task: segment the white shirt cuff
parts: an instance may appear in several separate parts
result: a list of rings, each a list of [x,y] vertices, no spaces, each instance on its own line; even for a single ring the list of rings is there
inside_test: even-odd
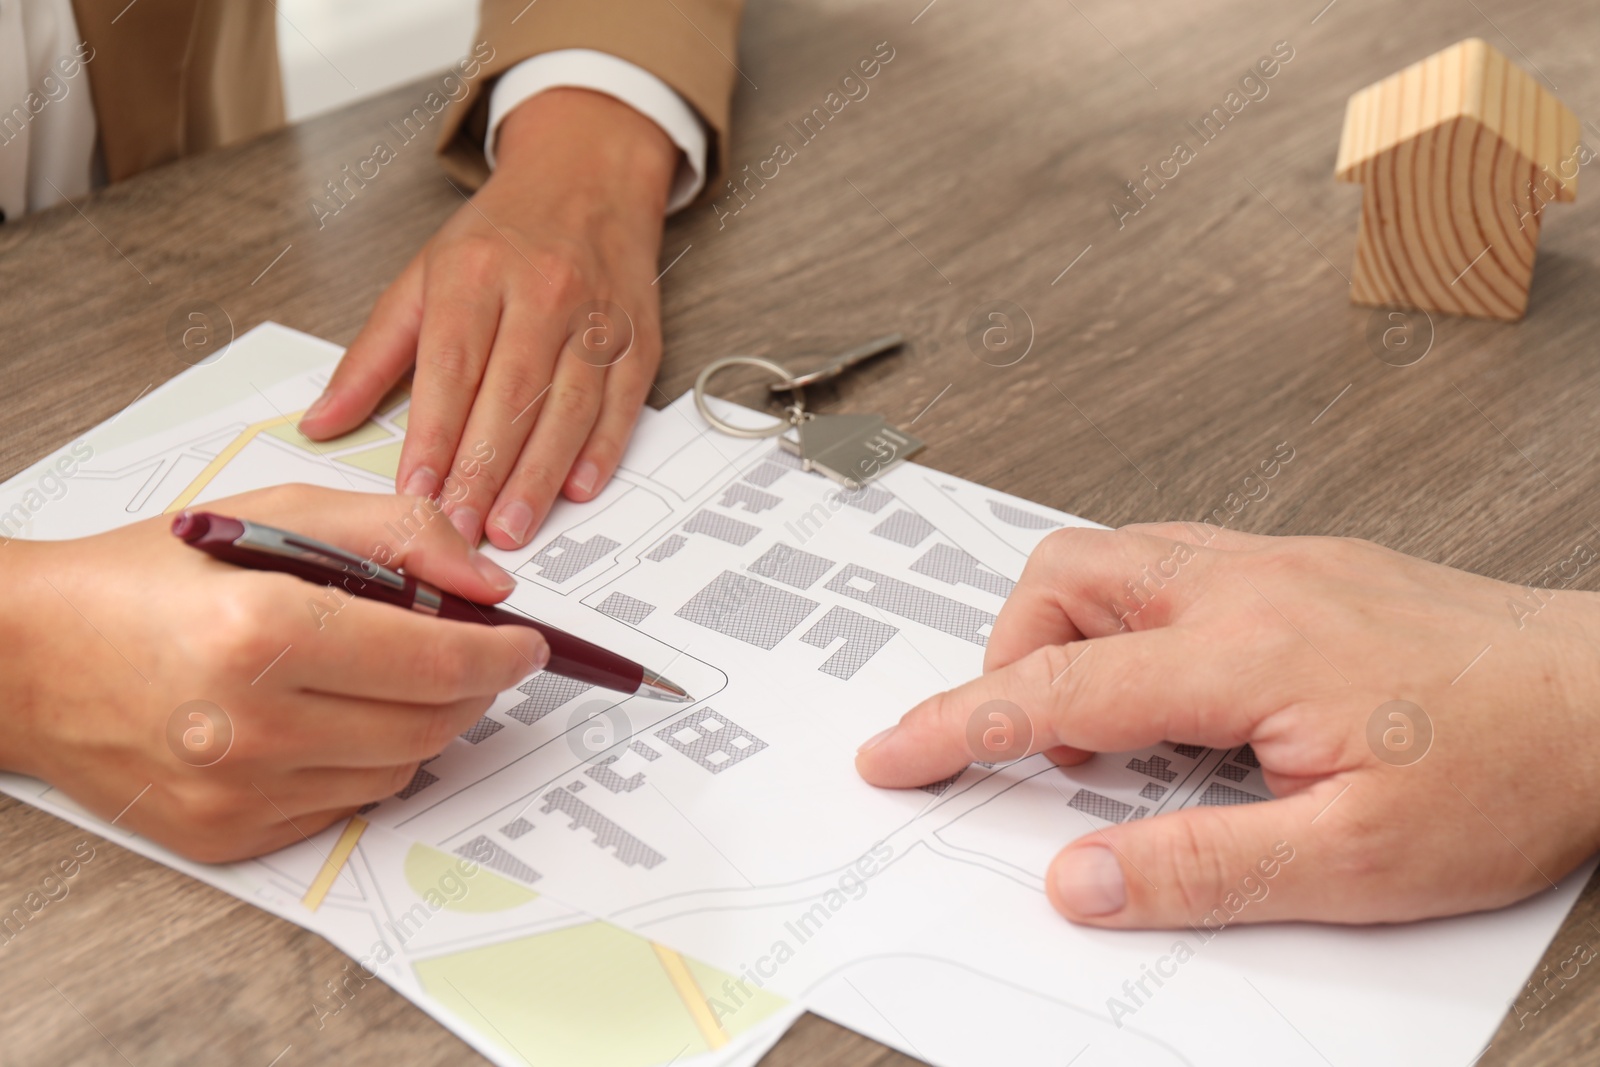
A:
[[[590,49],[567,49],[544,53],[523,61],[501,75],[491,94],[484,150],[489,167],[495,166],[495,145],[499,123],[516,107],[539,92],[558,87],[580,88],[604,93],[628,105],[656,123],[678,147],[683,155],[667,204],[668,215],[690,204],[705,185],[708,144],[706,129],[693,109],[668,85],[650,72],[615,56]]]

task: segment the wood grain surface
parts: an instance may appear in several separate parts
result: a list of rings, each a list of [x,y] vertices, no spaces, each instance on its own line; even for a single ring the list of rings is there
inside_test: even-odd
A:
[[[1600,438],[1596,431],[1600,199],[1548,207],[1527,318],[1519,324],[1420,316],[1404,328],[1348,299],[1361,192],[1331,177],[1347,99],[1351,93],[1467,36],[1482,36],[1556,85],[1593,144],[1600,136],[1600,26],[1588,1],[1187,1],[756,0],[740,48],[734,167],[757,166],[879,41],[895,50],[865,98],[847,105],[746,199],[686,211],[667,227],[662,278],[667,352],[655,404],[681,393],[707,358],[743,351],[807,365],[807,359],[891,329],[909,334],[910,349],[813,396],[817,408],[883,412],[930,442],[921,462],[1107,523],[1206,515],[1284,440],[1297,458],[1236,524],[1253,532],[1360,535],[1438,562],[1527,583],[1594,532]],[[10,475],[185,368],[165,339],[168,319],[200,299],[220,304],[240,332],[268,318],[347,344],[380,291],[460,201],[422,144],[410,146],[320,231],[307,202],[421,96],[412,86],[256,142],[146,174],[81,203],[0,227],[1,474]],[[0,951],[0,1062],[93,1064],[436,1064],[476,1061],[465,1046],[395,994],[371,984],[354,1007],[318,1032],[310,1001],[345,960],[322,940],[109,844],[98,849],[70,892]],[[1532,1017],[1507,1016],[1481,1064],[1554,1064],[1593,1060],[1600,1040],[1600,981],[1586,968]],[[19,900],[86,835],[55,818],[0,801],[0,906]],[[1266,88],[1141,202],[1125,187],[1156,167],[1280,40],[1293,51]],[[865,1039],[807,1017],[766,1061],[781,1065],[908,1062]],[[1545,957],[1553,967],[1600,934],[1592,884]],[[1019,325],[1006,359],[972,341],[999,309]],[[755,382],[732,398],[757,402]]]

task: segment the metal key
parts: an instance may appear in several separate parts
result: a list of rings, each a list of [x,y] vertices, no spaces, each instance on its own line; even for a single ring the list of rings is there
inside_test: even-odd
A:
[[[836,378],[848,370],[877,356],[896,350],[904,344],[904,336],[896,332],[872,340],[843,352],[822,368],[769,385],[769,390],[775,394],[796,390]]]
[[[798,400],[790,415],[796,430],[779,439],[783,448],[801,458],[803,469],[819,471],[852,489],[886,472],[922,447],[924,442],[896,428],[878,415],[818,415],[804,411],[800,389],[837,378],[848,370],[879,355],[898,349],[905,342],[902,334],[894,332],[849,349],[819,369],[769,385],[771,393],[794,392]]]
[[[803,387],[835,378],[856,365],[902,345],[904,338],[892,333],[846,351],[822,368],[797,377],[774,361],[749,356],[731,356],[706,365],[694,385],[695,406],[706,421],[723,432],[746,439],[778,436],[781,447],[800,458],[802,470],[819,472],[855,491],[923,448],[924,442],[877,415],[836,414],[820,415],[805,410]],[[711,377],[723,368],[735,365],[756,366],[776,375],[781,379],[769,387],[773,393],[790,393],[791,400],[781,421],[762,427],[735,426],[716,416],[706,401],[706,387]]]
[[[794,432],[780,437],[780,446],[800,458],[803,470],[816,470],[851,489],[856,489],[887,472],[922,448],[925,442],[891,425],[882,416],[852,414],[818,415],[801,410],[794,417]]]

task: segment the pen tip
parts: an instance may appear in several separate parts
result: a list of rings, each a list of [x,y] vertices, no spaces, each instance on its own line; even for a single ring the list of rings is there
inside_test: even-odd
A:
[[[692,702],[694,698],[682,687],[661,675],[646,671],[636,694],[679,703]]]

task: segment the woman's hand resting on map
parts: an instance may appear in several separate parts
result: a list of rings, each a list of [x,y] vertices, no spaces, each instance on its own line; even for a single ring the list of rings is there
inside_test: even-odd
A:
[[[324,440],[356,428],[414,364],[412,407],[395,486],[402,492],[428,496],[477,443],[487,442],[496,458],[464,499],[446,502],[446,511],[463,536],[475,543],[484,535],[501,549],[525,546],[560,493],[580,502],[595,497],[611,477],[653,382],[660,355],[658,260],[665,207],[681,153],[654,122],[616,99],[583,89],[554,89],[525,100],[499,126],[496,171],[457,211],[381,297],[323,393],[299,425],[313,439]]]
[[[7,729],[0,733],[0,768],[42,778],[96,814],[195,859],[214,862],[240,859],[291,844],[407,784],[415,769],[481,716],[497,693],[544,666],[549,650],[539,633],[523,627],[488,627],[435,619],[345,595],[287,575],[234,568],[187,547],[169,533],[169,517],[70,542],[10,541],[0,558],[12,608],[1,622]],[[465,541],[429,500],[287,486],[214,501],[208,509],[304,532],[483,603],[502,600],[515,583]]]
[[[1237,913],[1234,921],[1317,920],[1358,923],[1408,920],[1498,907],[1538,892],[1567,876],[1600,844],[1600,660],[1600,595],[1520,587],[1421,561],[1354,539],[1262,537],[1186,523],[1058,532],[1039,546],[993,628],[982,677],[912,708],[895,728],[866,743],[856,760],[863,777],[879,786],[912,787],[939,780],[989,755],[968,743],[974,720],[1014,705],[1028,753],[1042,751],[1063,766],[1167,741],[1222,748],[1251,744],[1275,799],[1264,803],[1186,809],[1083,834],[1056,857],[1048,873],[1048,897],[1067,919],[1103,927],[1176,927],[1201,921],[1272,869],[1270,892]],[[1568,583],[1596,557],[1580,544],[1557,566]]]

